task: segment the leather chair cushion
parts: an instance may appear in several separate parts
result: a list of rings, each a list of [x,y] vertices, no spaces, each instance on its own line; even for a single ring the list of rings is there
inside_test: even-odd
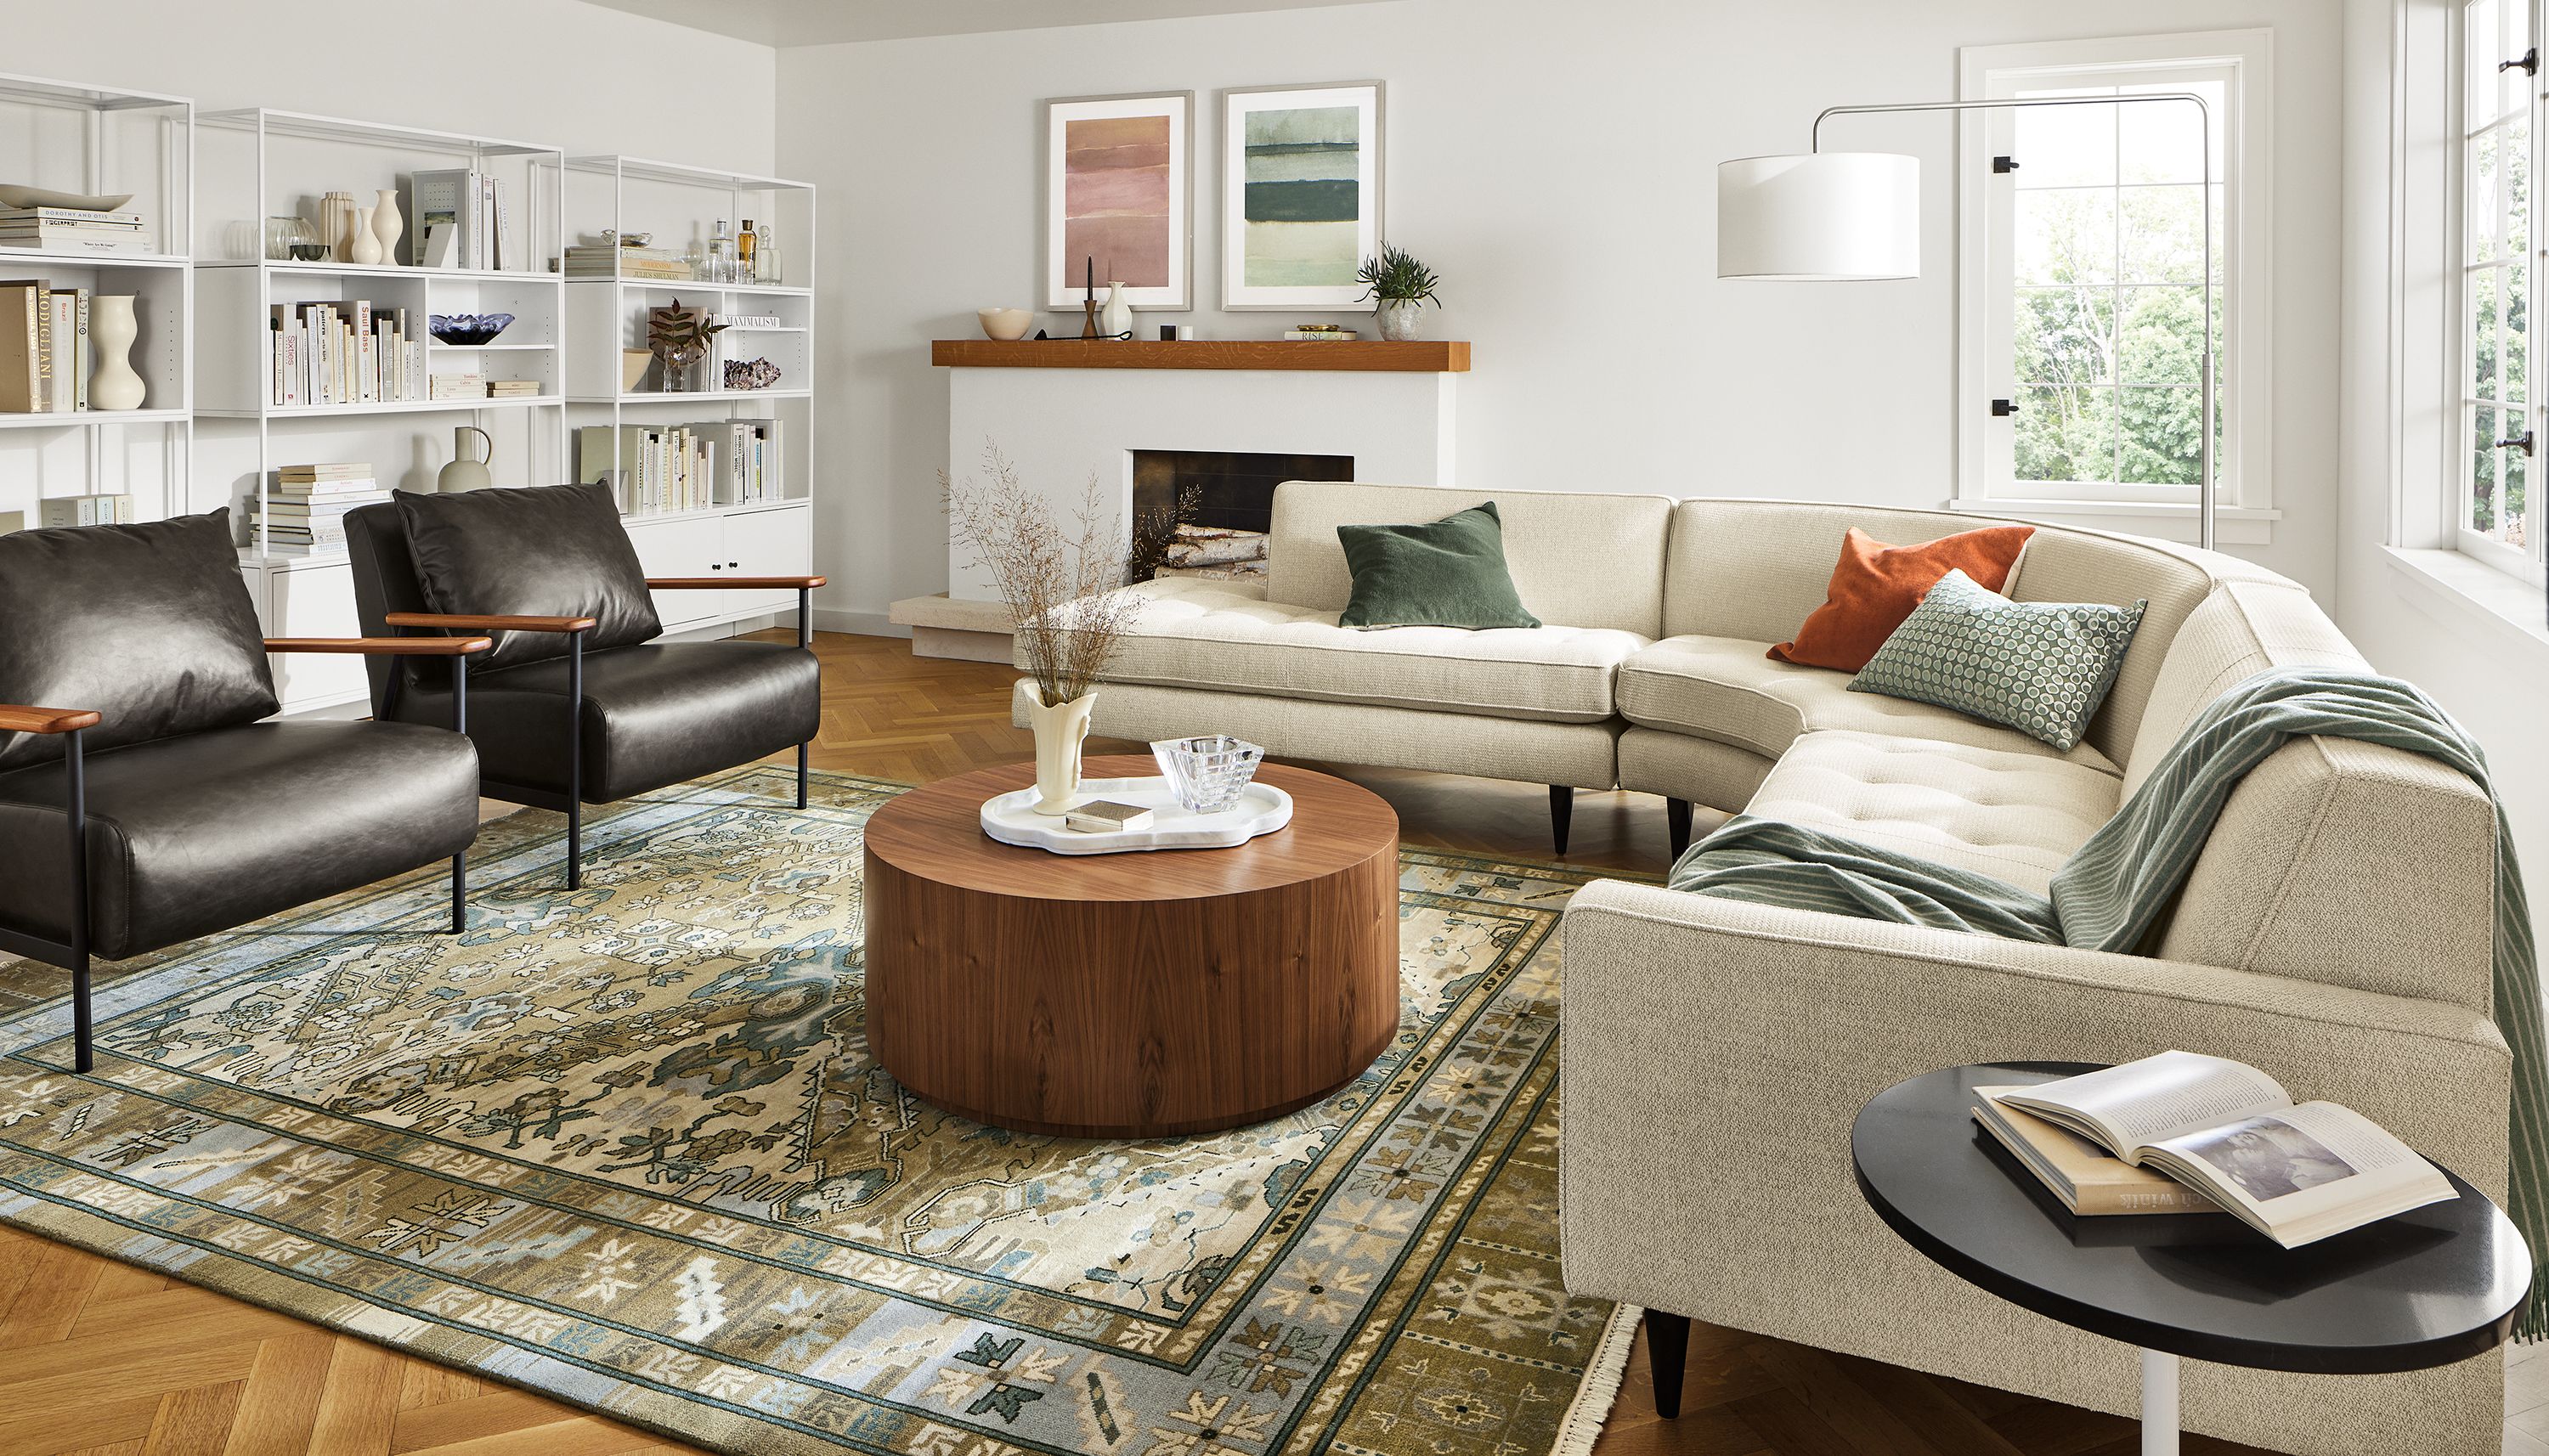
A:
[[[170,738],[91,756],[86,764],[92,946],[100,956],[119,959],[219,931],[443,859],[468,848],[476,832],[478,770],[468,743],[448,731],[374,722],[271,722]],[[0,775],[0,922],[46,939],[67,940],[69,895],[63,769],[55,762]]]
[[[88,752],[255,721],[278,707],[253,602],[244,587],[226,509],[147,523],[42,529],[0,535],[0,703],[99,711],[104,721],[83,736]],[[0,733],[0,772],[61,758],[60,736]]]
[[[767,756],[814,737],[820,718],[820,669],[813,655],[789,643],[715,642],[647,644],[586,655],[584,715],[580,727],[584,801],[609,803]],[[563,795],[568,788],[567,663],[554,659],[491,673],[470,672],[468,724],[488,782]],[[420,690],[403,694],[398,716],[411,724],[449,723],[447,691]]]
[[[585,640],[587,653],[645,642],[661,634],[661,627],[645,578],[609,488],[597,484],[480,490],[448,495],[394,494],[419,585],[431,612],[464,614],[592,616],[598,621]],[[506,632],[475,666],[491,670],[567,655],[569,642],[564,634]]]

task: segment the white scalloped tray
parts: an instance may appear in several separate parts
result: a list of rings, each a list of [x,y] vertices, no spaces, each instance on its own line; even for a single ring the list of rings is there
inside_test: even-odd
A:
[[[1031,809],[1038,791],[1030,787],[994,796],[981,806],[981,828],[993,841],[1066,855],[1089,855],[1172,849],[1228,848],[1285,827],[1294,807],[1288,793],[1261,780],[1252,780],[1232,807],[1209,814],[1193,813],[1179,803],[1164,776],[1083,780],[1082,791],[1091,797],[1150,806],[1156,814],[1151,828],[1131,832],[1089,833],[1068,829],[1062,816],[1041,815]]]

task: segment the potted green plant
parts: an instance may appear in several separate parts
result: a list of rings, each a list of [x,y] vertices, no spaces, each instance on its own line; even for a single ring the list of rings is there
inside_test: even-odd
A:
[[[1430,301],[1440,308],[1437,274],[1406,251],[1383,241],[1377,257],[1365,259],[1357,276],[1367,289],[1366,297],[1376,301],[1376,323],[1383,339],[1408,340],[1417,337],[1417,312],[1421,305]]]
[[[660,391],[677,394],[692,389],[691,368],[709,354],[714,335],[725,330],[726,324],[710,322],[707,309],[683,306],[677,297],[669,307],[650,308],[648,319],[648,348],[660,365]]]

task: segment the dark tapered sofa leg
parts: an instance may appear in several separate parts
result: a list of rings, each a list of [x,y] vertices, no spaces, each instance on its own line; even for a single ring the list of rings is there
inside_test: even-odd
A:
[[[1689,1318],[1651,1309],[1644,1313],[1643,1323],[1647,1337],[1657,1414],[1665,1418],[1677,1417],[1680,1410],[1690,1325]]]
[[[1551,785],[1549,790],[1553,835],[1556,854],[1560,858],[1566,854],[1570,829],[1574,790],[1571,786]]]
[[[94,1069],[92,1035],[92,983],[90,959],[91,910],[86,850],[84,731],[75,729],[65,734],[64,757],[69,863],[70,918],[68,945],[71,980],[75,1070],[86,1074]]]
[[[808,778],[809,745],[802,742],[797,749],[797,774],[796,807],[801,810],[806,808],[808,803]]]
[[[1677,862],[1690,845],[1694,809],[1691,801],[1677,798],[1667,798],[1666,805],[1671,858]]]

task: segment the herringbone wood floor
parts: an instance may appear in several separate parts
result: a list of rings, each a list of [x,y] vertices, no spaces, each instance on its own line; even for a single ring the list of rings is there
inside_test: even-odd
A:
[[[690,1450],[607,1420],[0,1226],[0,1456],[670,1456]],[[1655,1419],[1643,1337],[1595,1456],[2124,1456],[2137,1448],[2132,1422],[1730,1330],[1694,1326],[1681,1418]],[[914,783],[1030,756],[1026,735],[1009,727],[1007,669],[915,659],[896,640],[824,635],[825,706],[815,766]],[[1394,801],[1409,841],[1454,849],[1536,858],[1550,853],[1544,788],[1413,774],[1344,771]],[[1570,863],[1659,870],[1667,833],[1657,799],[1615,793],[1578,795]],[[2231,1456],[2249,1449],[2192,1437],[2187,1452]]]

